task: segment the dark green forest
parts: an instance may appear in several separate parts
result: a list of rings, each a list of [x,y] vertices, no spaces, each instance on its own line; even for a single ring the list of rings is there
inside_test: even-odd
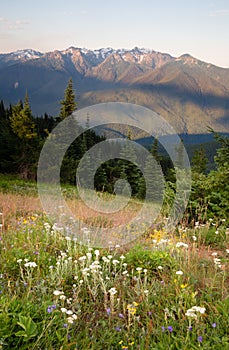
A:
[[[19,101],[16,105],[5,106],[3,101],[0,102],[0,173],[14,175],[24,179],[36,180],[37,166],[41,150],[48,136],[57,124],[73,113],[77,107],[71,78],[64,93],[63,99],[60,103],[60,111],[58,116],[51,116],[45,113],[41,116],[34,116],[29,103],[29,97],[27,92],[23,101]],[[229,138],[216,133],[211,129],[218,146],[216,154],[209,167],[209,159],[206,155],[205,148],[201,145],[192,149],[191,165],[192,169],[192,191],[185,217],[188,223],[192,223],[196,221],[205,221],[211,217],[228,220],[229,214]],[[95,190],[114,193],[114,185],[117,179],[123,179],[128,181],[131,187],[133,197],[145,199],[146,185],[142,173],[136,164],[121,159],[113,159],[103,163],[96,172],[94,180]],[[94,145],[106,139],[104,136],[99,136],[91,129],[84,132],[82,128],[82,134],[71,144],[63,160],[61,170],[61,182],[74,185],[76,181],[76,170],[83,155]],[[160,148],[158,140],[154,139],[150,148],[150,153],[161,167],[165,181],[165,206],[173,200],[176,187],[175,169],[170,159]],[[157,174],[152,168],[147,158],[144,165],[144,171],[151,175],[151,181],[157,189]],[[110,143],[110,147],[119,148],[123,158],[131,152],[125,144],[120,142],[115,144]],[[86,171],[90,174],[90,156],[85,163]],[[131,130],[126,138],[131,139]],[[90,126],[89,117],[86,123]]]

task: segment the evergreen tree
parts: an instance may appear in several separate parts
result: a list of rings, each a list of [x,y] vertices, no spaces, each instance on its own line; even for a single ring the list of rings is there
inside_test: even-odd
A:
[[[18,139],[14,133],[12,131],[9,118],[11,110],[5,109],[5,107],[3,101],[1,101],[0,106],[0,172],[9,173],[13,173],[16,171],[14,162],[13,161],[14,156],[17,152],[17,143]]]
[[[31,108],[30,107],[28,97],[28,96],[27,92],[25,98],[24,107],[21,101],[16,105],[12,107],[12,114],[10,118],[10,122],[12,130],[16,136],[24,142],[26,140],[30,140],[36,137],[35,126],[34,120],[32,114]]]
[[[6,117],[6,113],[3,100],[1,100],[0,105],[0,121],[4,120]]]
[[[209,209],[211,209],[215,216],[222,219],[226,219],[226,225],[229,225],[229,200],[228,202],[229,196],[229,137],[224,137],[214,132],[215,139],[220,143],[221,147],[217,150],[217,154],[215,160],[217,167],[217,171],[211,171],[208,177],[208,189],[209,193],[208,197]],[[204,185],[207,186],[207,184]]]
[[[64,119],[69,116],[76,110],[77,104],[75,101],[75,95],[73,87],[73,82],[71,77],[68,82],[68,84],[64,94],[64,99],[60,102],[62,106],[61,107],[60,113],[59,116],[58,121],[62,121]]]
[[[101,149],[99,149],[96,156],[97,159],[96,159],[99,164],[101,164],[99,168],[97,170],[95,175],[94,182],[96,190],[100,191],[104,191],[107,182],[107,178],[105,169],[103,164],[102,163],[102,153]]]
[[[181,169],[182,167],[183,169],[184,163],[184,146],[182,138],[180,142],[175,148],[176,154],[175,159],[175,163],[174,161],[175,166]]]
[[[159,162],[160,160],[160,156],[158,150],[158,140],[155,136],[154,141],[152,145],[151,152],[151,153],[156,161]]]
[[[148,186],[147,191],[147,200],[155,202],[159,202],[161,200],[163,192],[163,178],[162,174],[159,169],[160,169],[160,163],[156,162],[156,160],[153,161],[151,157],[149,155],[146,159],[146,161],[144,171],[145,179],[147,183]]]
[[[35,124],[31,109],[29,103],[28,95],[26,92],[25,100],[23,105],[21,101],[16,105],[12,107],[12,113],[9,118],[11,128],[13,132],[17,139],[17,152],[14,156],[14,162],[21,176],[25,178],[33,177],[34,179],[36,172],[36,167],[39,155],[39,151],[41,146],[35,130]]]
[[[221,146],[218,150],[215,159],[216,165],[217,163],[218,168],[229,168],[229,138],[227,137],[225,137],[213,132],[214,134],[215,139],[218,141]]]
[[[205,153],[203,146],[199,147],[201,148],[195,150],[194,153],[192,160],[192,170],[195,172],[204,174],[205,172],[206,174],[206,167],[208,160]]]
[[[130,185],[132,190],[132,194],[135,195],[138,193],[139,189],[139,181],[141,177],[141,173],[137,165],[137,158],[138,158],[134,148],[133,148],[129,142],[125,142],[122,148],[121,149],[120,155],[121,160],[119,161],[120,173],[120,178],[123,179],[127,180]],[[128,138],[130,141],[130,134],[128,134]]]

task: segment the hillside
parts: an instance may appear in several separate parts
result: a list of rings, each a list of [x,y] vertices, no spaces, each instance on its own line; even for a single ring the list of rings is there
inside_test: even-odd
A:
[[[28,91],[32,108],[35,114],[39,115],[44,113],[57,114],[59,110],[58,101],[63,98],[63,93],[70,75],[73,79],[80,108],[101,102],[118,101],[135,103],[150,108],[159,113],[174,126],[177,132],[195,134],[206,133],[208,125],[218,132],[229,132],[229,69],[221,68],[198,60],[187,54],[177,58],[170,55],[149,50],[135,48],[131,50],[115,50],[111,48],[96,50],[90,50],[71,47],[67,50],[42,53],[32,50],[24,50],[8,54],[0,54],[0,97],[6,103],[14,103],[23,98],[26,90]]]

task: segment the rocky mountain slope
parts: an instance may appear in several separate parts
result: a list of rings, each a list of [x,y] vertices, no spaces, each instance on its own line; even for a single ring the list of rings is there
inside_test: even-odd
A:
[[[178,133],[206,133],[208,125],[219,132],[229,132],[229,69],[222,68],[201,61],[187,54],[177,58],[168,54],[137,48],[131,50],[106,48],[95,50],[91,50],[71,47],[66,50],[42,53],[32,50],[23,50],[0,55],[0,99],[7,103],[14,103],[23,98],[26,90],[28,91],[32,108],[35,114],[41,114],[45,112],[55,115],[59,110],[59,102],[62,97],[69,77],[73,77],[79,108],[100,102],[117,101],[136,103],[150,108],[159,113],[173,125]]]

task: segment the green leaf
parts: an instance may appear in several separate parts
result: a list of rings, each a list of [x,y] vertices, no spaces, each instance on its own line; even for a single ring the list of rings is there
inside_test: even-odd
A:
[[[23,332],[22,330],[17,332],[15,336],[24,337],[28,339],[29,339],[36,336],[37,334],[37,327],[33,320],[32,320],[30,316],[25,316],[19,315],[19,322],[17,322],[18,325],[23,328]]]

